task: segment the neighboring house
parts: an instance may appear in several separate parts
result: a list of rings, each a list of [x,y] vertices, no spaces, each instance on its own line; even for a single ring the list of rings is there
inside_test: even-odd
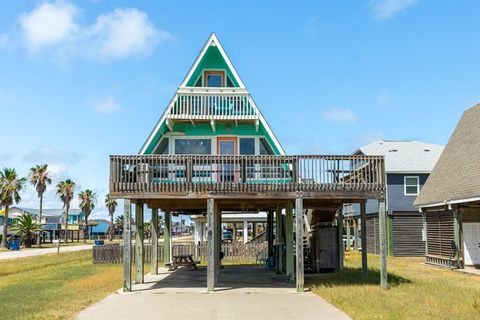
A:
[[[89,220],[89,233],[90,237],[94,238],[98,236],[104,236],[108,235],[108,233],[110,226],[110,221],[103,219],[91,219],[93,220]]]
[[[49,240],[58,239],[65,229],[65,209],[43,209],[42,214],[42,220],[41,222],[44,233],[44,238]],[[84,213],[79,209],[70,209],[68,217],[68,238],[73,241],[74,239],[78,240],[83,237]],[[39,217],[39,209],[16,207],[15,206],[10,209],[9,215],[12,217],[21,215],[25,213],[31,213],[34,217]]]
[[[480,104],[465,111],[453,133],[443,153],[421,192],[414,203],[423,213],[425,218],[426,248],[426,263],[452,267],[462,267],[469,266],[480,267]]]
[[[9,212],[8,225],[9,227],[13,225],[18,217],[18,214],[17,214],[11,210],[13,208],[9,208]],[[3,226],[5,218],[5,209],[0,209],[0,235],[4,234],[3,233]],[[12,233],[10,229],[6,229],[9,237]]]
[[[383,155],[385,159],[385,168],[387,185],[386,196],[387,226],[387,242],[389,255],[396,256],[423,256],[425,252],[425,245],[422,233],[422,216],[414,206],[414,201],[434,167],[443,150],[444,146],[417,141],[376,141],[360,148],[352,154],[357,155]],[[379,246],[378,206],[377,201],[369,200],[366,205],[367,219],[367,249],[369,253],[379,254]]]

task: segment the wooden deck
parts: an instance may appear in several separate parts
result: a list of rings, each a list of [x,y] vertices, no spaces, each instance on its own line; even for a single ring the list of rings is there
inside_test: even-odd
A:
[[[382,198],[385,190],[384,159],[380,156],[335,156],[325,155],[258,156],[236,155],[232,156],[206,155],[114,155],[110,157],[110,192],[113,197],[134,200],[169,199],[205,199],[212,196],[218,199],[294,199],[300,192],[305,199],[352,199]]]

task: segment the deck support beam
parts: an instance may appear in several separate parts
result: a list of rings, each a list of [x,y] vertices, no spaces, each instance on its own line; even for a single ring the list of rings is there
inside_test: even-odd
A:
[[[136,270],[135,283],[144,283],[144,216],[143,203],[135,203],[135,222],[136,226],[135,241],[135,254]]]
[[[337,213],[337,217],[338,237],[338,270],[342,272],[344,265],[344,255],[343,234],[344,229],[343,218],[343,214],[342,210],[338,210]]]
[[[171,212],[167,211],[165,211],[164,216],[164,225],[163,246],[163,258],[164,264],[166,264],[172,261],[171,256]]]
[[[293,243],[293,207],[291,203],[286,204],[285,234],[286,252],[286,276],[288,284],[294,284],[294,266]]]
[[[152,242],[151,253],[151,274],[153,275],[157,275],[158,273],[158,234],[159,236],[158,209],[154,207],[151,211],[152,214],[151,219],[151,237]]]
[[[213,198],[208,198],[207,201],[207,292],[213,292],[214,290],[216,280],[215,263],[215,251],[216,253],[215,245],[216,213],[215,206],[215,202]]]
[[[278,274],[282,273],[283,271],[283,227],[282,214],[282,210],[281,208],[277,208],[276,215],[276,237],[275,235],[277,250],[277,257],[276,270]]]
[[[123,271],[123,292],[130,292],[132,289],[131,271],[132,267],[131,250],[131,201],[126,199],[124,202],[124,210],[123,233],[123,262],[124,266]]]
[[[459,210],[455,208],[454,210],[453,208],[453,216],[454,238],[454,242],[456,247],[455,254],[454,259],[455,257],[455,262],[456,268],[460,268],[462,267],[461,258],[461,250],[462,246],[461,239],[461,228],[462,224],[461,217]]]
[[[366,219],[366,202],[362,201],[360,204],[361,226],[361,243],[362,265],[362,279],[367,281],[368,277],[368,269],[367,248],[367,240]]]
[[[304,221],[303,214],[303,199],[301,194],[297,194],[295,205],[296,219],[296,291],[300,293],[304,291],[304,237],[304,227],[303,225]]]
[[[380,277],[381,277],[380,281],[382,289],[386,289],[388,285],[387,272],[387,260],[388,250],[387,246],[386,217],[385,199],[379,199],[379,227],[380,249]]]

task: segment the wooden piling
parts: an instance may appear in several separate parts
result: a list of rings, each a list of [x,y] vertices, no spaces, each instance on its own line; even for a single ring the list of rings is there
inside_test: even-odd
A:
[[[144,283],[144,218],[143,203],[135,203],[135,217],[136,231],[135,236],[135,258],[136,266],[135,283]]]
[[[152,211],[151,224],[151,238],[152,242],[151,257],[151,274],[156,275],[158,274],[158,236],[159,232],[158,215],[158,209],[156,208],[152,208],[151,213]]]
[[[303,211],[303,199],[301,194],[298,194],[296,198],[295,212],[296,214],[296,288],[297,292],[303,292],[304,290],[304,238],[304,229],[303,222],[304,224]]]
[[[131,256],[131,201],[126,199],[124,201],[124,210],[123,233],[123,239],[124,243],[123,250],[123,266],[124,264],[123,273],[123,292],[130,292],[132,288],[131,269],[132,269]]]
[[[286,205],[285,235],[286,251],[286,269],[287,283],[292,284],[294,283],[294,265],[293,242],[293,207],[291,202]]]
[[[381,199],[379,202],[379,226],[380,248],[380,266],[381,288],[386,289],[388,285],[387,272],[387,245],[386,240],[387,242],[386,225],[386,216],[385,199]]]
[[[362,279],[367,281],[368,277],[368,271],[367,250],[367,240],[366,219],[366,203],[367,202],[363,201],[360,203],[361,225],[361,239],[362,261]]]

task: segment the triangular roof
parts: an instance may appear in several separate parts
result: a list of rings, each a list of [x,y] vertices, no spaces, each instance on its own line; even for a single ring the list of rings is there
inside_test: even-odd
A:
[[[228,75],[233,77],[232,80],[239,90],[243,90],[248,93],[246,88],[241,79],[222,46],[215,33],[211,33],[181,84],[178,91],[187,86],[194,78],[196,72],[204,58],[208,54],[209,48],[215,47],[215,48],[223,59],[227,67]],[[152,147],[151,145],[159,141],[160,137],[166,132],[167,128],[166,118],[169,110],[173,107],[175,96],[172,99],[140,150],[138,154],[150,154]],[[283,148],[252,98],[251,100],[253,108],[258,116],[259,124],[270,138],[279,154],[285,155],[285,152]]]
[[[420,141],[390,141],[380,140],[361,147],[352,154],[360,154],[370,156],[379,155],[385,157],[385,169],[386,173],[430,173],[433,169],[441,154],[445,147],[441,145],[427,143]]]
[[[480,103],[465,111],[455,129],[446,147],[435,167],[415,201],[414,205],[418,207],[423,207],[436,206],[475,201],[480,201],[480,171],[478,166],[480,157]]]

